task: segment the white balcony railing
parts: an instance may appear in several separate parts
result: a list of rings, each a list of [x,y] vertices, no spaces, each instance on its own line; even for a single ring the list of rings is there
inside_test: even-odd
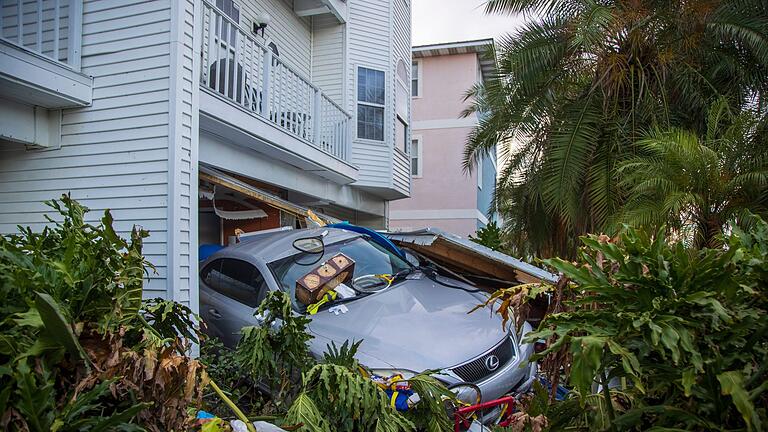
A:
[[[83,4],[81,0],[0,0],[0,37],[5,41],[41,55],[79,71],[81,64],[82,26]]]
[[[247,32],[242,29],[225,14],[210,3],[204,1],[201,85],[222,96],[234,104],[321,150],[342,160],[349,161],[351,153],[349,128],[351,116],[300,73],[273,54],[271,50],[259,43]]]

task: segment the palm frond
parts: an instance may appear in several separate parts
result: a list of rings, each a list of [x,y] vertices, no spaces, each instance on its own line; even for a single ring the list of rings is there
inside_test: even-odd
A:
[[[580,204],[577,198],[586,178],[589,166],[595,147],[599,141],[602,116],[601,104],[595,102],[598,97],[591,97],[585,100],[578,101],[566,107],[561,114],[562,118],[551,135],[547,158],[545,165],[546,178],[543,183],[542,195],[550,210],[563,217],[568,224],[572,225],[577,220]]]

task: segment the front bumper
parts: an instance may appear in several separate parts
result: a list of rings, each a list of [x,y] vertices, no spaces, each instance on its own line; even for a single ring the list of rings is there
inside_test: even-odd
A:
[[[509,393],[522,393],[529,389],[538,372],[538,366],[534,363],[529,363],[529,359],[534,351],[532,343],[516,346],[514,357],[493,374],[473,384],[477,385],[481,392],[481,401],[484,402],[496,399]],[[444,374],[439,376],[440,380],[444,381],[448,387],[461,384],[463,380],[451,371],[443,371]],[[458,388],[457,395],[460,400],[473,404],[476,400],[476,392],[468,388]]]

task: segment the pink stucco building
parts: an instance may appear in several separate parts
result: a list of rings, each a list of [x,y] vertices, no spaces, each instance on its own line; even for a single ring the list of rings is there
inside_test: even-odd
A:
[[[392,230],[407,230],[433,226],[466,237],[489,222],[488,214],[496,178],[496,158],[495,151],[470,173],[463,172],[462,163],[464,146],[469,134],[478,121],[478,116],[461,117],[461,112],[468,106],[463,97],[474,84],[488,76],[493,66],[492,61],[482,58],[486,47],[493,43],[491,39],[413,47],[412,72],[412,181],[411,198],[390,202],[389,225]]]

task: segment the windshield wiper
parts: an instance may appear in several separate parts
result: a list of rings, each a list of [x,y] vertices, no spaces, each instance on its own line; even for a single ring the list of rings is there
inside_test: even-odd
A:
[[[325,303],[318,308],[318,312],[340,304],[348,303],[349,302],[360,299],[369,295],[373,293],[360,293],[357,295],[352,297],[344,298],[338,298],[335,300],[329,301]]]

